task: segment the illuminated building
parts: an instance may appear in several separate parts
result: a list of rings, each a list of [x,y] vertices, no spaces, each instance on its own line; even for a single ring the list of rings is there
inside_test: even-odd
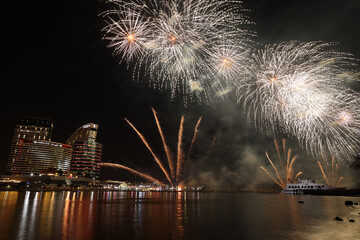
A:
[[[82,126],[78,129],[70,136],[66,142],[67,144],[72,146],[73,150],[71,162],[71,172],[78,176],[94,178],[98,178],[100,173],[100,167],[98,163],[102,162],[101,161],[102,151],[102,145],[96,142],[97,131],[98,129],[98,124],[89,123]]]
[[[8,160],[6,170],[8,173],[12,173],[12,167],[14,163],[16,154],[18,150],[18,147],[21,141],[25,139],[30,140],[34,140],[51,141],[52,130],[53,128],[53,123],[48,119],[28,117],[22,117],[17,120],[15,126],[14,131],[10,148]]]
[[[16,152],[13,158],[14,160],[12,164],[11,171],[12,175],[37,175],[44,171],[51,168],[63,171],[64,173],[68,172],[70,168],[71,156],[71,146],[65,144],[48,141],[40,140],[20,139],[18,143],[16,148]]]

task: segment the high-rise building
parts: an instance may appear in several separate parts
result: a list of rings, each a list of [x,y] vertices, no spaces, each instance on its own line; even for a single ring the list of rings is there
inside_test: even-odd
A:
[[[98,178],[100,173],[100,168],[99,164],[101,161],[102,149],[102,145],[96,141],[98,125],[93,123],[89,123],[82,126],[78,129],[67,139],[66,143],[72,146],[73,150],[70,170],[78,176],[81,176],[93,178]]]
[[[15,156],[17,153],[19,144],[22,142],[20,141],[25,139],[30,140],[52,141],[51,140],[52,131],[53,127],[53,123],[49,119],[29,117],[22,117],[17,120],[15,126],[11,144],[9,154],[6,170],[8,173],[12,173],[12,168],[15,160]]]
[[[71,146],[65,144],[48,141],[40,140],[20,139],[18,143],[16,148],[16,152],[13,158],[14,160],[12,164],[11,171],[12,175],[26,175],[39,174],[43,171],[50,169],[60,170],[66,173],[70,170],[70,166],[71,158],[72,151]]]

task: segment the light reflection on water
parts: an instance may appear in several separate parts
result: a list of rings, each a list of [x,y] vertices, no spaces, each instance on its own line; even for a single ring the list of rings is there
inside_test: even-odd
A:
[[[31,192],[1,191],[0,196],[0,239],[134,239],[273,239],[359,239],[360,233],[360,206],[346,207],[343,202],[349,197],[317,196],[298,196],[278,194],[233,193],[165,192],[108,192],[102,191],[76,192],[72,191],[56,192]],[[343,223],[332,220],[336,215],[344,218]],[[349,198],[356,202],[360,202],[360,197]],[[355,220],[355,224],[348,222],[350,218]],[[298,204],[299,200],[304,200],[305,204]]]

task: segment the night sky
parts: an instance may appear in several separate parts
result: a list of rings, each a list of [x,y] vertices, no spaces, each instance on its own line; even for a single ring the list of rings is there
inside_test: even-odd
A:
[[[148,87],[145,79],[139,83],[131,81],[131,71],[125,64],[119,65],[120,58],[112,55],[112,51],[102,39],[104,22],[98,15],[110,6],[103,1],[87,0],[35,1],[9,1],[2,2],[1,27],[2,48],[1,55],[2,60],[1,117],[0,158],[2,169],[6,160],[15,121],[20,116],[34,116],[50,118],[54,122],[53,141],[64,142],[69,135],[83,124],[90,122],[99,124],[98,141],[103,144],[103,161],[117,162],[161,176],[151,156],[133,131],[122,118],[128,118],[147,138],[156,151],[162,156],[161,141],[151,111],[151,106],[157,110],[170,144],[176,146],[178,128],[181,115],[186,114],[185,140],[191,139],[194,126],[198,117],[203,116],[198,144],[194,152],[194,163],[189,171],[193,177],[200,168],[205,171],[221,173],[247,168],[244,153],[250,148],[254,156],[260,156],[261,161],[265,161],[263,151],[272,148],[272,136],[265,136],[254,131],[251,125],[246,123],[241,108],[235,104],[232,94],[224,99],[216,99],[204,107],[195,103],[185,108],[179,98],[171,102],[169,92],[161,92]],[[251,10],[247,13],[256,24],[253,28],[258,33],[257,41],[263,44],[292,40],[308,41],[319,40],[339,43],[338,49],[351,53],[360,59],[360,1],[356,0],[341,1],[337,0],[282,0],[244,0],[244,7]],[[103,178],[123,178],[123,172],[108,169],[103,171]],[[215,136],[217,137],[216,150],[209,156],[208,147]]]

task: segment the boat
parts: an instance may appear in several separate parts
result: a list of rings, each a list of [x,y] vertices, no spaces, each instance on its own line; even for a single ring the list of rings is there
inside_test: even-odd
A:
[[[317,194],[335,192],[333,193],[337,192],[347,189],[344,187],[333,187],[326,185],[322,183],[315,183],[315,181],[310,179],[298,179],[298,183],[288,183],[287,182],[286,187],[282,192],[282,193],[291,194]]]

